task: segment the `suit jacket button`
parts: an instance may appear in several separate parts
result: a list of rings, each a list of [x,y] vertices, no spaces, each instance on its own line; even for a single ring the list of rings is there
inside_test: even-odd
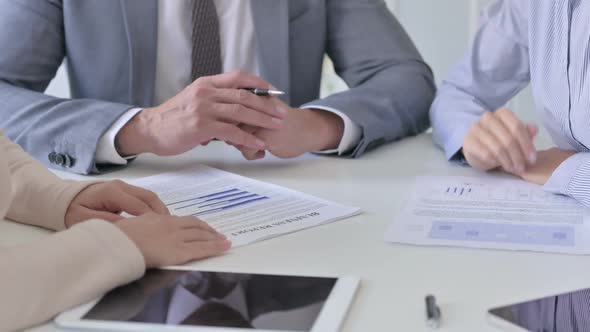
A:
[[[55,164],[56,164],[56,154],[55,152],[51,152],[48,156],[48,160],[49,158],[50,163]]]
[[[64,166],[65,162],[65,156],[62,154],[56,154],[55,157],[55,164],[56,164],[60,166]]]
[[[73,165],[73,159],[68,155],[64,155],[64,162],[63,166],[66,168],[71,168]]]

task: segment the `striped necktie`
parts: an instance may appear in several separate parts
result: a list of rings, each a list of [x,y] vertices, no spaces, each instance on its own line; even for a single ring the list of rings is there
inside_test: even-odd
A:
[[[221,51],[219,25],[219,21],[214,0],[191,0],[191,6],[192,30],[192,56],[191,77],[192,81],[204,76],[216,75],[222,73]]]

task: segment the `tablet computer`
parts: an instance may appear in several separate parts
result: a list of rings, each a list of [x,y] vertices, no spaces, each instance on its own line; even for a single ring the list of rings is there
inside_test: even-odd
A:
[[[590,331],[590,288],[567,293],[535,299],[493,308],[488,311],[488,318],[491,323],[505,331],[513,331],[517,332],[530,331],[544,331],[575,332]]]
[[[320,277],[201,271],[177,268],[150,270],[141,279],[113,290],[96,300],[61,314],[54,321],[62,328],[129,331],[219,331],[316,332],[338,331],[354,298],[361,280],[356,277]]]

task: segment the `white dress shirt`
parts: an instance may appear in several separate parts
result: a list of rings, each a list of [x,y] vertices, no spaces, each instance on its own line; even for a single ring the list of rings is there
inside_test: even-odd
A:
[[[192,41],[192,31],[189,2],[193,0],[158,0],[158,30],[155,90],[155,103],[158,105],[173,97],[190,84]],[[260,69],[257,51],[257,43],[250,3],[250,0],[237,1],[233,0],[214,0],[219,18],[222,62],[224,72],[230,72],[239,70],[248,72],[260,76]],[[135,108],[123,114],[100,139],[97,148],[96,159],[98,164],[127,164],[127,160],[118,153],[115,147],[115,140],[116,136],[123,126],[143,109]],[[343,154],[353,149],[360,140],[362,131],[359,125],[355,123],[345,114],[335,109],[323,107],[316,107],[312,106],[307,107],[320,109],[334,113],[340,116],[344,122],[344,131],[342,139],[337,149],[320,152]]]

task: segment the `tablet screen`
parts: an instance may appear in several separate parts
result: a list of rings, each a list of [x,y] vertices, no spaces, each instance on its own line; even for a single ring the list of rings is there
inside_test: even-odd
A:
[[[575,332],[590,331],[590,289],[582,290],[520,303],[490,310],[490,314],[494,315],[502,319],[529,331],[546,331]]]
[[[192,271],[151,270],[142,278],[130,284],[115,289],[107,294],[84,316],[83,320],[113,321],[156,324],[206,326],[295,331],[310,331],[338,279],[332,278],[304,277]]]

